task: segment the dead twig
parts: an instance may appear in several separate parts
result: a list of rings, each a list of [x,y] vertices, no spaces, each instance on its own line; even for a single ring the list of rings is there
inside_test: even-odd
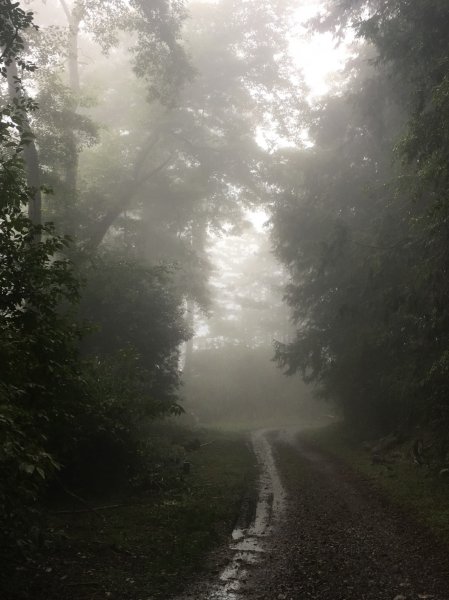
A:
[[[212,440],[212,441],[200,444],[200,447],[204,447],[212,444],[215,443],[216,440]]]
[[[87,508],[81,512],[92,512],[104,521],[106,520],[103,515],[97,513],[97,509],[91,506],[88,502],[78,495],[70,490],[58,479],[56,479],[64,492],[68,495],[75,499]],[[71,512],[77,512],[75,511],[68,511]]]
[[[129,504],[117,504],[115,505],[110,505],[94,507],[89,506],[83,509],[68,509],[53,511],[52,510],[53,514],[74,514],[90,512],[94,512],[113,509],[129,506],[133,506]],[[103,520],[105,520],[103,516],[99,515]]]
[[[70,587],[87,586],[98,587],[101,585],[100,582],[70,582],[66,584],[69,588]]]

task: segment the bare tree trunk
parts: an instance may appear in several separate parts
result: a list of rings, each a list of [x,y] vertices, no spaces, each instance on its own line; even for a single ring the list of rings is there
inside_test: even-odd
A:
[[[79,95],[80,91],[79,62],[78,64],[78,40],[79,28],[82,16],[81,11],[77,11],[73,10],[71,15],[69,23],[68,55],[68,71],[70,88],[74,94]]]
[[[34,225],[42,225],[42,201],[39,159],[35,141],[31,141],[25,145],[23,152],[27,175],[27,184],[31,193],[31,197],[28,206],[28,216]]]
[[[80,84],[78,54],[78,40],[79,28],[82,17],[83,9],[80,3],[76,2],[71,11],[64,0],[60,0],[68,22],[68,40],[67,44],[68,56],[68,78],[73,97],[72,100],[72,107],[75,112],[79,104]],[[79,163],[79,160],[76,135],[73,130],[69,136],[68,144],[71,158],[66,171],[66,182],[68,195],[74,198],[77,190]]]
[[[193,345],[194,335],[193,335],[195,323],[195,303],[193,299],[187,299],[186,316],[186,321],[189,328],[192,332],[192,337],[186,342],[185,347],[185,351],[183,371],[184,377],[188,377],[191,373],[192,367],[193,351],[194,353]]]
[[[79,104],[80,87],[78,43],[79,29],[83,16],[84,9],[81,2],[76,2],[71,10],[65,0],[59,0],[66,16],[68,24],[68,39],[67,43],[68,59],[67,61],[69,86],[72,92],[72,108],[75,113],[78,108]],[[78,180],[79,160],[76,135],[73,130],[69,136],[68,142],[71,158],[66,171],[66,182],[68,194],[72,199],[76,195]]]
[[[68,66],[69,82],[73,97],[72,101],[74,113],[77,110],[79,105],[80,83],[78,57],[78,41],[79,27],[81,19],[81,12],[74,7],[69,24],[68,57]],[[66,182],[69,196],[73,198],[76,196],[78,182],[79,160],[78,147],[76,135],[72,130],[69,140],[71,153],[71,159],[67,169],[66,178]]]
[[[195,319],[196,302],[194,296],[194,290],[190,290],[190,295],[187,296],[186,307],[186,321],[188,326],[192,333],[192,337],[186,342],[185,350],[184,375],[188,377],[192,370],[192,363],[194,355]],[[206,234],[206,229],[205,224],[193,216],[193,219],[191,229],[191,240],[190,238],[191,247],[195,254],[199,255],[203,252]]]

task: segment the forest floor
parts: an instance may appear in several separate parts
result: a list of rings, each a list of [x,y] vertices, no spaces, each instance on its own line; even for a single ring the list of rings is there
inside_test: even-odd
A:
[[[269,524],[258,537],[249,527],[249,535],[241,542],[238,537],[230,542],[228,564],[214,575],[204,578],[181,595],[181,600],[244,600],[449,600],[449,546],[443,528],[434,527],[425,517],[434,513],[434,525],[446,520],[449,501],[448,483],[430,481],[420,472],[406,473],[405,482],[390,476],[392,472],[384,467],[364,464],[361,457],[364,450],[351,448],[327,433],[309,434],[287,429],[262,433],[271,450],[263,456],[261,494],[267,489],[274,499],[272,512],[264,515]],[[406,502],[407,490],[423,488]],[[270,457],[274,457],[274,472]],[[392,480],[385,485],[382,479]]]
[[[189,455],[192,468],[180,490],[122,498],[119,507],[93,512],[85,509],[50,513],[51,543],[32,564],[19,565],[9,587],[15,592],[4,600],[169,600],[310,600],[449,600],[449,483],[413,465],[409,459],[375,465],[360,444],[351,444],[335,429],[299,432],[297,427],[259,431],[252,435],[252,450],[247,436],[213,433],[206,436],[210,443]],[[260,465],[257,485],[255,462]]]
[[[214,431],[193,432],[191,437],[199,436],[204,446],[189,453],[190,472],[184,475],[182,485],[175,489],[127,494],[117,492],[101,498],[87,498],[89,504],[100,510],[89,510],[74,499],[54,507],[47,515],[47,527],[41,547],[33,559],[18,564],[13,574],[1,588],[0,597],[4,600],[165,600],[183,588],[189,580],[211,566],[206,559],[212,549],[224,543],[233,527],[244,503],[248,504],[248,492],[255,488],[255,459],[246,436],[239,434],[226,434]]]

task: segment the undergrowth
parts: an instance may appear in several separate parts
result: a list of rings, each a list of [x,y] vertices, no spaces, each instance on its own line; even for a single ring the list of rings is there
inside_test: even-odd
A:
[[[184,588],[188,581],[206,568],[208,552],[224,541],[231,531],[239,512],[243,496],[255,476],[254,457],[243,435],[207,431],[195,435],[194,449],[186,451],[186,462],[190,463],[188,473],[183,473],[176,488],[123,495],[118,491],[100,500],[95,498],[97,510],[90,510],[73,500],[73,507],[69,510],[65,506],[48,514],[48,534],[38,558],[30,564],[19,566],[9,588],[16,591],[9,598],[41,600],[81,600],[107,598],[114,600],[165,599]],[[187,468],[183,462],[179,467],[181,471]]]

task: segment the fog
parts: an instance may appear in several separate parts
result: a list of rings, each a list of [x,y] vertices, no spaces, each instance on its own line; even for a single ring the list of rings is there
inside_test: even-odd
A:
[[[192,340],[190,353],[186,355],[183,367],[183,394],[188,418],[197,423],[242,428],[249,428],[297,423],[310,425],[319,421],[326,422],[330,408],[313,396],[313,387],[305,385],[299,375],[286,377],[274,362],[274,341],[287,342],[290,335],[290,323],[288,310],[282,299],[288,275],[273,255],[269,237],[269,213],[248,211],[240,232],[211,238],[208,254],[212,269],[209,281],[212,297],[210,308],[206,314],[195,312],[195,334]]]
[[[142,436],[136,423],[186,411],[196,423],[261,423],[330,415],[345,418],[355,429],[376,435],[433,418],[443,393],[445,319],[440,308],[444,294],[438,264],[445,259],[439,186],[444,186],[442,142],[437,134],[444,121],[443,75],[436,70],[432,82],[426,81],[424,64],[406,37],[395,50],[396,32],[384,33],[390,8],[380,18],[375,2],[301,2],[288,0],[187,2],[29,0],[6,18],[6,51],[2,85],[5,173],[10,173],[10,205],[26,210],[42,246],[35,270],[18,271],[31,280],[42,278],[37,306],[48,304],[47,328],[43,340],[28,339],[40,379],[29,373],[30,385],[47,386],[53,333],[61,344],[54,349],[63,387],[79,380],[87,383],[81,393],[76,384],[69,395],[86,397],[81,412],[105,395],[124,409],[131,436]],[[5,307],[5,319],[24,318],[34,292],[32,284],[21,291],[6,277],[4,290],[13,303]],[[13,377],[5,382],[22,390],[22,380]],[[427,347],[428,364],[420,359],[420,348]],[[416,65],[417,81],[409,75]]]
[[[11,540],[22,526],[21,546],[29,545],[36,504],[55,498],[54,487],[90,491],[123,482],[165,490],[185,454],[209,432],[302,429],[339,423],[350,439],[373,445],[378,439],[415,440],[412,453],[421,466],[430,447],[429,464],[444,470],[448,462],[448,343],[449,55],[447,45],[449,10],[444,1],[368,0],[25,0],[0,3],[0,432],[6,476],[0,504],[19,524],[7,530]]]
[[[299,55],[307,46],[296,47],[292,39],[314,7],[302,12],[296,6],[226,2],[189,4],[183,9],[175,4],[115,3],[81,4],[55,1],[27,3],[39,28],[31,34],[29,58],[39,67],[22,74],[23,92],[35,98],[39,107],[30,117],[44,188],[38,220],[54,222],[59,235],[70,235],[73,240],[67,251],[81,278],[80,317],[90,331],[82,338],[82,355],[101,369],[119,369],[123,353],[130,354],[157,384],[147,382],[149,394],[156,384],[155,404],[167,402],[162,412],[184,409],[198,422],[226,422],[248,426],[305,417],[306,405],[314,417],[327,409],[312,399],[313,386],[306,387],[298,374],[287,379],[274,364],[274,344],[287,342],[293,335],[289,312],[282,299],[288,279],[287,270],[273,255],[271,212],[278,191],[272,172],[276,148],[297,146],[305,132],[303,109],[307,92]],[[315,95],[322,89],[329,67],[324,64],[333,54],[327,37],[316,34],[309,47],[322,50],[315,62]]]

